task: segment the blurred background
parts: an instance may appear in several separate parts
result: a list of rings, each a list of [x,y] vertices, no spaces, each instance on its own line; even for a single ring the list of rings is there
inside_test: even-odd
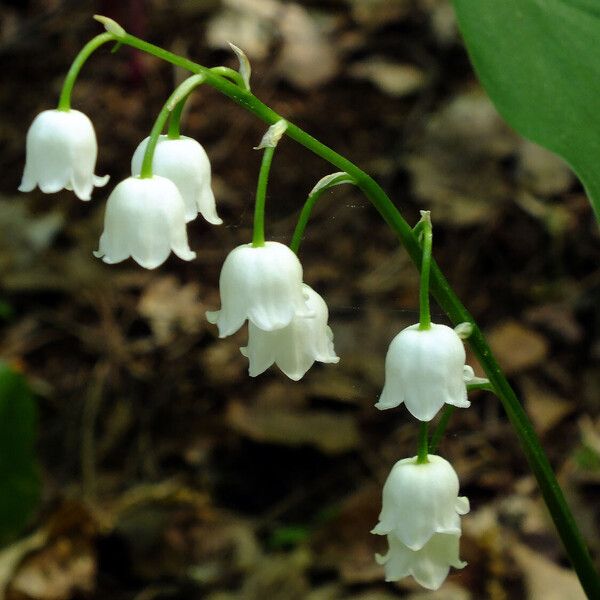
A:
[[[516,135],[504,124],[474,78],[448,0],[337,0],[290,2],[282,0],[44,0],[0,2],[0,170],[0,357],[16,381],[0,402],[1,439],[0,595],[10,600],[130,599],[363,600],[575,599],[583,597],[544,508],[517,441],[498,401],[491,394],[473,393],[471,409],[456,412],[439,452],[454,464],[473,511],[463,520],[462,557],[470,563],[432,594],[409,580],[387,585],[372,555],[385,550],[385,540],[369,533],[380,511],[381,487],[395,461],[415,454],[417,427],[403,407],[381,413],[372,407],[382,389],[385,352],[395,333],[418,319],[418,275],[394,236],[356,189],[338,188],[324,195],[316,208],[300,252],[306,280],[327,299],[340,365],[315,365],[298,384],[274,369],[252,379],[238,348],[246,342],[245,329],[222,341],[203,315],[219,306],[218,277],[223,259],[234,246],[249,241],[260,154],[254,150],[266,126],[210,88],[199,89],[192,97],[181,131],[203,143],[211,159],[218,210],[225,224],[214,228],[199,218],[187,227],[198,259],[188,264],[173,257],[153,272],[130,261],[109,267],[93,257],[102,228],[105,198],[117,182],[129,175],[130,156],[183,72],[123,46],[113,55],[105,45],[87,63],[75,88],[72,105],[92,118],[99,142],[98,175],[111,174],[111,182],[86,204],[68,192],[19,194],[27,129],[37,112],[55,106],[66,69],[84,43],[103,29],[90,17],[96,12],[115,18],[130,32],[208,66],[238,66],[225,42],[243,47],[253,63],[253,92],[280,113],[363,167],[381,183],[411,224],[422,209],[430,209],[434,224],[434,254],[458,294],[482,326],[531,417],[595,557],[600,552],[600,312],[599,230],[581,186],[561,160]],[[335,170],[290,140],[283,140],[274,158],[267,203],[267,236],[288,243],[305,196],[319,178]],[[28,414],[6,409],[8,400],[19,396]],[[18,445],[29,458],[16,468]],[[435,304],[434,321],[448,322]]]

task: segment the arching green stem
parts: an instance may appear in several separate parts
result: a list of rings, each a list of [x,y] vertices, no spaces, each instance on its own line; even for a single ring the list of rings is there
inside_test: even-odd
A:
[[[85,45],[78,54],[72,64],[65,78],[58,103],[58,110],[67,112],[71,107],[71,96],[73,87],[81,69],[87,60],[93,52],[105,43],[116,39],[112,34],[107,32],[96,36]]]
[[[252,243],[253,247],[261,247],[265,245],[264,223],[265,217],[265,213],[266,193],[271,164],[276,146],[268,146],[264,148],[257,186],[255,204],[253,230],[253,239]]]
[[[472,323],[473,331],[469,338],[469,343],[497,394],[520,442],[569,557],[589,598],[600,598],[600,579],[583,539],[533,427],[518,399],[498,364],[481,331],[450,286],[434,260],[432,260],[430,270],[430,292],[455,325],[464,322]],[[288,121],[286,135],[352,177],[404,246],[416,266],[421,269],[422,250],[414,233],[382,188],[367,174],[350,161]],[[131,35],[126,34],[118,38],[120,42],[143,51],[192,72],[205,75],[207,83],[268,124],[274,124],[282,117],[255,97],[250,91],[242,89],[204,67]]]
[[[140,178],[151,178],[153,174],[152,167],[154,154],[158,140],[165,126],[168,117],[185,98],[187,98],[193,89],[204,82],[204,75],[193,75],[180,84],[173,92],[162,108],[153,125],[144,155],[140,174]]]
[[[427,330],[431,328],[431,322],[429,298],[429,291],[430,271],[432,252],[432,227],[429,212],[422,211],[422,229],[421,233],[422,245],[422,257],[420,277],[420,319],[419,330]]]
[[[297,254],[307,225],[314,207],[318,200],[325,191],[333,187],[343,184],[356,184],[347,173],[341,172],[329,175],[321,179],[309,194],[303,206],[294,231],[290,245],[290,249]]]
[[[419,220],[412,229],[413,233],[418,240],[420,236],[423,229],[423,221]]]
[[[228,67],[223,66],[211,67],[210,70],[211,72],[222,76],[227,78],[231,81],[238,86],[243,89],[245,88],[245,84],[242,75],[237,71]]]
[[[430,453],[434,454],[443,436],[452,416],[456,410],[455,406],[446,404],[442,411],[441,416],[437,424],[429,443]]]
[[[419,431],[419,440],[417,460],[417,464],[424,464],[429,462],[428,457],[429,452],[428,437],[428,422],[420,422]]]
[[[185,106],[186,102],[190,95],[188,95],[177,103],[175,107],[171,113],[170,112],[168,131],[168,139],[180,139],[180,124],[182,112]]]
[[[324,190],[320,190],[309,195],[306,200],[301,212],[294,231],[290,245],[290,249],[297,254],[307,225],[312,211],[317,201],[321,196]]]

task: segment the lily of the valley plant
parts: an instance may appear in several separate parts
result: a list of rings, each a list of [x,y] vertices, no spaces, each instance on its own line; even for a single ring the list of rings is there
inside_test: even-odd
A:
[[[180,115],[188,96],[201,84],[209,84],[271,126],[257,148],[263,151],[256,193],[253,239],[229,252],[220,274],[221,309],[207,313],[208,320],[217,326],[220,338],[234,334],[248,321],[248,343],[240,351],[248,360],[250,376],[258,376],[275,363],[291,380],[298,380],[317,362],[335,364],[341,359],[335,353],[326,300],[303,279],[303,269],[297,254],[313,206],[325,190],[344,183],[356,185],[375,206],[421,271],[419,322],[400,331],[391,341],[385,362],[385,383],[375,406],[382,411],[403,405],[420,424],[416,456],[396,461],[384,486],[381,514],[372,532],[387,539],[388,552],[376,556],[390,582],[410,575],[425,588],[438,589],[452,568],[461,569],[467,564],[460,559],[461,517],[469,512],[469,500],[459,494],[459,479],[451,464],[433,451],[454,408],[469,408],[468,388],[486,389],[495,393],[503,404],[529,460],[566,549],[588,594],[600,590],[599,580],[579,532],[529,420],[495,360],[476,323],[458,299],[432,259],[432,227],[429,213],[425,212],[413,230],[378,184],[352,163],[277,114],[250,92],[250,64],[241,49],[231,45],[240,60],[239,72],[225,67],[206,68],[126,33],[115,21],[99,16],[107,31],[91,40],[77,56],[65,80],[57,109],[44,111],[35,118],[27,135],[26,162],[20,191],[31,191],[37,184],[44,193],[71,188],[80,199],[89,201],[92,190],[108,182],[94,174],[97,152],[96,138],[90,119],[70,106],[71,91],[82,66],[93,52],[108,41],[131,46],[194,73],[173,91],[159,114],[149,136],[141,141],[132,156],[130,177],[117,184],[107,199],[104,227],[95,256],[112,265],[130,258],[151,270],[163,264],[171,252],[186,261],[193,260],[197,252],[189,247],[186,226],[200,214],[213,226],[221,223],[211,186],[211,167],[206,153],[198,141],[180,134]],[[265,239],[265,198],[271,164],[278,142],[285,134],[340,170],[322,179],[313,189],[303,207],[290,246]],[[429,304],[430,290],[455,327],[431,323]],[[489,379],[475,378],[472,368],[465,364],[465,337]],[[427,424],[443,409],[444,414],[431,438]]]

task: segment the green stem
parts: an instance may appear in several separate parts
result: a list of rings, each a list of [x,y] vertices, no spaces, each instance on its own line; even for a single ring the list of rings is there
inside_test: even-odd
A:
[[[253,228],[253,236],[252,247],[261,247],[265,245],[265,236],[264,231],[265,213],[266,193],[271,165],[275,149],[275,146],[268,146],[264,148],[258,180],[256,193]]]
[[[417,460],[417,464],[424,464],[429,462],[428,457],[429,452],[428,437],[428,422],[420,422],[419,433],[419,440]]]
[[[480,383],[467,383],[467,391],[472,391],[479,390],[493,392],[495,395],[496,391],[490,383],[489,381],[485,381]]]
[[[297,254],[299,250],[306,227],[310,218],[311,213],[316,203],[323,193],[324,189],[322,189],[310,194],[304,204],[295,228],[290,245],[290,249]]]
[[[481,331],[450,286],[434,260],[432,260],[430,270],[430,289],[433,296],[454,324],[469,322],[473,324],[473,331],[469,339],[469,343],[497,394],[518,437],[530,466],[538,482],[542,494],[569,557],[586,592],[590,598],[600,598],[600,579],[578,528],[538,438],[529,419],[493,355]],[[286,134],[312,152],[351,176],[396,235],[417,267],[421,268],[422,252],[419,243],[408,224],[383,190],[371,177],[351,162],[298,127],[288,122]],[[283,118],[248,91],[242,89],[204,67],[128,34],[118,39],[123,43],[136,48],[192,72],[205,75],[207,83],[268,124],[273,124]]]
[[[73,87],[81,69],[91,54],[103,44],[116,39],[111,33],[104,33],[95,37],[86,44],[77,55],[70,68],[65,78],[59,100],[57,110],[66,112],[70,110],[71,106],[71,96]]]
[[[298,219],[292,238],[290,245],[290,249],[297,254],[307,225],[314,207],[317,201],[325,191],[337,186],[344,184],[350,184],[355,185],[354,181],[346,172],[340,172],[331,174],[322,178],[315,186],[309,194],[304,204]]]
[[[168,135],[169,139],[180,139],[180,124],[182,112],[189,95],[177,103],[175,107],[171,113],[169,118]]]
[[[430,447],[430,453],[434,455],[448,425],[450,420],[456,409],[455,406],[446,404],[439,420],[429,443]]]
[[[429,213],[425,213],[421,220],[423,222],[422,229],[422,257],[420,279],[420,319],[419,330],[427,330],[431,328],[431,322],[429,298],[429,292],[430,270],[432,255],[432,227]]]
[[[457,408],[452,405],[445,405],[441,416],[438,422],[430,441],[430,453],[433,454],[437,448],[443,436],[452,416]],[[495,393],[495,390],[489,382],[485,381],[486,382],[472,383],[467,383],[467,391],[481,390]]]
[[[188,78],[177,87],[171,94],[159,113],[153,125],[143,159],[140,174],[140,179],[151,178],[153,174],[152,167],[154,154],[158,140],[165,126],[167,120],[172,111],[176,110],[178,105],[185,100],[193,88],[204,82],[204,76],[195,75]],[[187,91],[183,99],[180,99],[183,91]]]
[[[245,84],[243,78],[239,72],[235,70],[228,67],[223,66],[211,67],[210,70],[211,72],[222,76],[227,78],[239,87],[243,89],[245,88]]]
[[[423,221],[421,220],[420,219],[412,229],[413,234],[418,240],[423,230]]]

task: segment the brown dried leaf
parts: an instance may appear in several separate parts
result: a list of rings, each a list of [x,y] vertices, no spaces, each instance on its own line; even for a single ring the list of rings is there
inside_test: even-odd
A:
[[[409,14],[412,8],[412,0],[349,0],[352,8],[352,17],[360,24],[369,27],[378,27],[401,19]]]
[[[431,208],[435,220],[446,221],[460,225],[471,225],[488,221],[503,202],[511,199],[511,192],[504,175],[501,160],[513,152],[519,140],[505,124],[490,101],[479,89],[471,91],[458,95],[430,119],[422,143],[408,159],[407,167],[412,172],[415,194]]]
[[[524,574],[529,600],[585,600],[586,597],[574,572],[558,566],[543,556],[533,551],[529,547],[516,543],[511,546],[511,551],[516,561]]]
[[[348,376],[348,374],[337,369],[312,372],[306,383],[308,393],[313,396],[330,399],[349,404],[357,404],[363,399],[364,395],[354,379]]]
[[[358,595],[354,595],[345,599],[348,600],[398,600],[398,595],[394,593],[390,593],[381,591],[369,591]]]
[[[188,333],[198,333],[205,323],[205,313],[207,308],[199,299],[199,284],[192,282],[181,286],[175,276],[168,275],[154,280],[148,285],[140,299],[138,307],[140,314],[149,320],[153,333],[158,344],[167,344],[172,340],[178,328]]]
[[[15,268],[33,265],[40,253],[45,251],[51,244],[64,225],[64,217],[56,210],[40,216],[33,215],[22,202],[13,202],[8,198],[0,197],[0,244],[1,258],[0,266],[4,267],[2,271],[8,266]]]
[[[244,344],[234,336],[234,338],[225,339],[206,347],[201,354],[200,359],[203,376],[210,384],[221,386],[235,383],[247,375],[243,372],[247,371],[247,362],[240,354],[239,347]]]
[[[357,447],[360,441],[356,420],[353,415],[314,410],[310,411],[290,411],[285,405],[278,409],[271,407],[266,409],[259,407],[247,407],[240,402],[233,401],[228,404],[226,417],[229,424],[234,430],[257,441],[281,444],[289,446],[309,445],[314,446],[328,454],[339,454]]]
[[[472,596],[468,590],[450,581],[446,581],[439,590],[433,591],[421,591],[407,595],[407,600],[471,600]]]
[[[374,552],[385,552],[385,540],[380,536],[373,535],[369,532],[377,522],[377,517],[381,507],[381,490],[379,486],[372,485],[361,489],[344,500],[336,517],[324,525],[313,534],[312,543],[314,551],[319,557],[319,567],[336,569],[344,582],[352,584],[379,581],[383,580],[383,569],[374,560]]]
[[[522,378],[521,384],[527,412],[532,419],[537,431],[541,436],[556,426],[566,416],[573,411],[574,407],[572,403],[546,390],[543,390],[532,378]]]
[[[420,69],[410,64],[396,63],[380,57],[375,57],[356,63],[351,66],[349,71],[352,76],[361,79],[365,79],[371,82],[375,85],[382,91],[387,94],[394,97],[401,97],[406,96],[418,91],[423,88],[427,81],[425,73]]]
[[[583,444],[590,448],[600,457],[600,417],[594,424],[594,422],[589,415],[585,415],[580,419],[579,423]]]
[[[551,332],[561,337],[565,342],[573,344],[580,342],[584,334],[583,328],[577,320],[574,313],[573,306],[566,303],[556,303],[552,304],[545,304],[533,307],[525,313],[527,320],[534,325],[539,325]]]
[[[211,504],[206,495],[184,486],[174,480],[151,485],[140,485],[127,491],[111,508],[115,523],[114,531],[125,544],[131,560],[131,572],[148,582],[163,578],[188,576],[203,584],[217,582],[231,576],[232,572],[244,571],[254,567],[259,558],[259,550],[252,527],[243,521],[234,519],[228,514],[221,514]]]
[[[206,34],[207,44],[213,48],[229,49],[229,41],[241,48],[250,58],[261,60],[266,59],[275,34],[274,20],[276,15],[281,9],[280,3],[275,0],[225,0],[224,9],[216,14],[208,23]]]
[[[83,594],[88,594],[94,590],[95,584],[97,567],[95,554],[92,547],[86,544],[81,544],[68,539],[58,539],[54,543],[38,553],[21,567],[11,583],[7,596],[7,600],[17,597],[35,600],[70,600],[74,595]]]
[[[6,589],[23,559],[29,554],[43,547],[47,540],[47,531],[41,530],[3,549],[0,553],[0,598],[5,598]]]
[[[46,543],[43,548],[27,557],[20,565],[8,588],[6,600],[69,600],[74,596],[91,593],[95,589],[97,568],[97,560],[93,541],[97,532],[98,525],[93,516],[81,503],[69,502],[64,504],[51,516],[48,528]]]
[[[548,343],[546,339],[534,330],[527,328],[515,321],[509,320],[494,327],[488,334],[488,341],[502,368],[509,374],[520,372],[537,365],[546,358],[548,351]]]
[[[574,180],[574,176],[570,168],[560,157],[540,146],[527,140],[523,140],[519,148],[519,166],[518,175],[522,184],[533,193],[543,196],[549,196],[566,192],[571,186]]]
[[[263,558],[245,581],[239,596],[247,600],[305,600],[310,589],[310,585],[305,574],[306,569],[310,562],[310,556],[305,548],[300,548],[291,553],[282,556],[270,555]]]
[[[446,0],[420,0],[421,7],[430,14],[431,27],[435,37],[439,44],[443,46],[448,46],[456,41],[458,34],[458,30],[455,13],[452,4]]]
[[[283,39],[283,45],[275,69],[290,82],[302,89],[310,89],[324,83],[329,80],[338,72],[338,59],[333,45],[328,39],[317,21],[308,11],[298,4],[289,3],[276,22]]]

